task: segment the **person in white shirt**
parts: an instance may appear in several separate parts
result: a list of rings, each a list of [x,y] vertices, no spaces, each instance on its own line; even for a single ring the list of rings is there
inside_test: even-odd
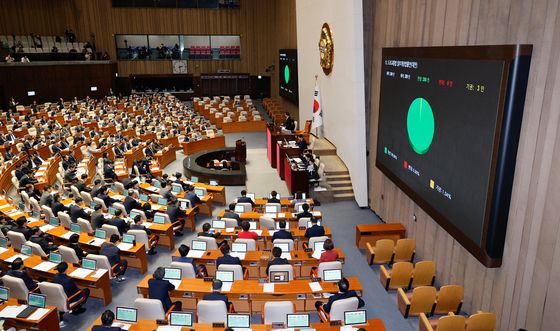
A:
[[[24,63],[29,63],[30,61],[27,56],[23,56],[21,59],[21,62]]]
[[[14,62],[14,58],[10,55],[12,54],[8,54],[5,58],[5,61],[8,63],[12,63]]]

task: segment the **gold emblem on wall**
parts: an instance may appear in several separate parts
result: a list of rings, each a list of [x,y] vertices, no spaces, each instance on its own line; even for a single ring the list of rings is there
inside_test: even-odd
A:
[[[321,30],[320,39],[318,44],[319,48],[320,58],[320,64],[325,74],[328,75],[331,73],[333,67],[334,61],[334,44],[330,27],[327,23],[324,23]]]

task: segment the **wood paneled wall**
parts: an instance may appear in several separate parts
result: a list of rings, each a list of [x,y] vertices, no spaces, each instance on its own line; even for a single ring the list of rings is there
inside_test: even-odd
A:
[[[417,255],[423,259],[434,259],[437,264],[437,279],[440,284],[458,283],[466,286],[464,310],[472,313],[479,309],[496,312],[498,316],[498,329],[508,331],[523,328],[530,330],[557,330],[560,323],[560,314],[556,313],[560,305],[560,241],[558,203],[560,199],[560,177],[554,167],[560,160],[560,133],[558,129],[560,117],[560,14],[559,0],[377,0],[365,18],[373,19],[374,29],[365,38],[366,43],[373,43],[373,50],[366,63],[372,69],[370,129],[369,141],[370,151],[375,151],[378,120],[381,47],[458,45],[507,44],[525,43],[534,45],[534,50],[517,161],[502,268],[488,269],[483,266],[427,215],[375,167],[375,154],[371,153],[368,162],[371,206],[386,222],[402,222],[407,226],[409,236],[417,239]],[[418,222],[412,221],[415,213]]]

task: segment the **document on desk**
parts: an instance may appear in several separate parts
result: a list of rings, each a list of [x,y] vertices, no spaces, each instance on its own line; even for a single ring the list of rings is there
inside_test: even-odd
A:
[[[316,259],[320,259],[322,253],[323,252],[319,250],[315,250],[312,254],[312,257]]]
[[[230,233],[234,232],[235,228],[231,227],[227,228],[226,229],[226,233]]]
[[[130,324],[118,322],[113,322],[111,326],[114,327],[118,327],[124,330],[128,330],[130,329],[132,325]]]
[[[97,269],[95,272],[90,275],[90,277],[98,279],[99,278],[106,272],[107,272],[107,269],[104,269],[100,268],[102,269]]]
[[[8,251],[8,249],[3,247],[0,247],[0,254],[4,253],[4,252]]]
[[[95,238],[91,240],[88,244],[96,246],[98,246],[98,247],[102,245],[105,241],[104,239],[99,238]]]
[[[153,186],[149,186],[148,188],[145,188],[150,191],[159,192],[159,189]]]
[[[149,228],[153,227],[154,223],[150,222],[143,222],[142,225],[144,225],[146,228],[151,229]]]
[[[46,232],[54,228],[52,225],[48,224],[44,225],[40,227],[41,232],[45,233]]]
[[[4,209],[12,206],[9,204],[3,204],[5,205],[1,205],[0,208],[0,209]]]
[[[258,236],[261,236],[262,234],[262,230],[252,230],[256,233],[257,233]]]
[[[284,213],[278,213],[277,216],[279,218],[285,218],[286,216],[286,214]]]
[[[46,261],[47,262],[43,262],[32,268],[35,270],[46,272],[52,269],[57,266],[57,264],[52,262],[48,262]]]
[[[264,283],[263,286],[263,292],[266,293],[274,293],[274,283]]]
[[[264,216],[269,218],[273,218],[272,219],[276,218],[276,215],[278,214],[274,213],[265,213]]]
[[[35,321],[39,320],[48,313],[49,313],[49,309],[43,308],[38,308],[26,319]]]
[[[309,286],[313,293],[314,292],[318,292],[323,290],[320,283],[318,282],[311,282],[310,281]]]
[[[182,327],[180,326],[158,326],[157,330],[155,331],[181,331],[182,329]]]
[[[321,212],[319,211],[314,211],[312,212],[313,216],[321,216]]]
[[[230,292],[231,290],[231,289],[233,282],[223,282],[222,285],[221,290],[219,291],[224,292]]]
[[[0,312],[0,318],[14,318],[20,313],[27,308],[27,305],[23,305],[17,306],[11,305],[6,307],[1,311]]]
[[[288,260],[291,260],[291,254],[290,252],[286,252],[281,254],[281,258],[284,258]]]
[[[340,331],[356,331],[360,329],[355,327],[354,327],[351,325],[340,326]]]
[[[128,243],[121,243],[116,246],[122,251],[127,251],[133,248],[134,246],[132,244]]]
[[[27,259],[29,256],[21,254],[16,254],[12,256],[11,257],[6,259],[5,262],[6,262],[10,263],[14,261],[15,259],[20,258],[23,260]]]
[[[190,250],[187,255],[188,258],[200,258],[204,255],[205,251],[197,250]]]
[[[68,240],[74,233],[75,232],[69,231],[60,236],[61,238],[66,239]]]
[[[86,278],[91,272],[92,274],[92,270],[82,268],[78,268],[68,275],[71,277],[80,278]]]
[[[230,255],[234,257],[238,257],[239,259],[244,260],[246,255],[246,253],[242,252],[231,252]]]
[[[116,194],[112,196],[113,199],[120,200],[124,200],[125,197],[124,196],[119,194]]]

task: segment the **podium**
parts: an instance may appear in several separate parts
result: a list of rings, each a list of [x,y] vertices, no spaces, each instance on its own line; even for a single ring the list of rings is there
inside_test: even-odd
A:
[[[295,140],[295,134],[288,134],[282,133],[281,129],[276,127],[272,124],[267,125],[267,156],[270,164],[272,168],[277,168],[277,159],[276,146],[278,141],[284,140]]]
[[[239,162],[245,163],[246,161],[247,152],[246,151],[246,142],[240,139],[239,138],[236,142],[235,153],[235,159]]]

